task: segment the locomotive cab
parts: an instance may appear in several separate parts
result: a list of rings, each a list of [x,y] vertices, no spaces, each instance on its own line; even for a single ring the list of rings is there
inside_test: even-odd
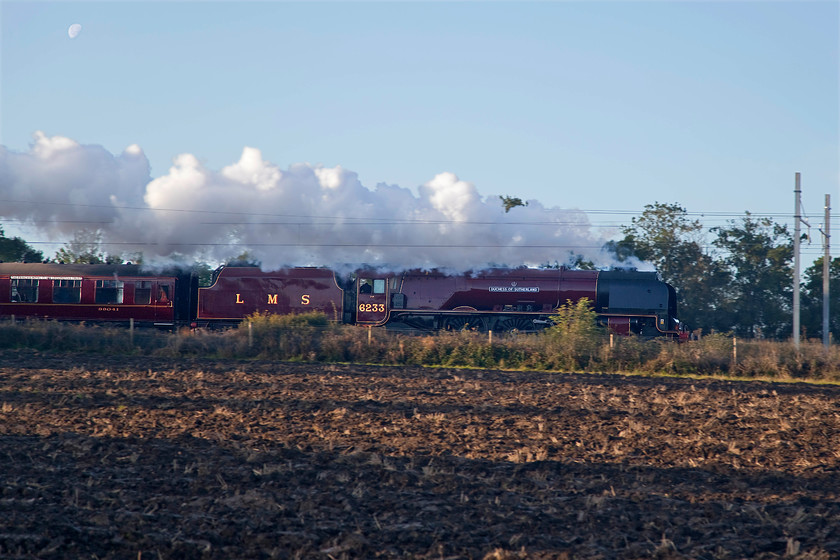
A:
[[[379,325],[386,323],[388,312],[388,279],[383,275],[378,275],[365,272],[359,274],[356,284],[356,324]]]

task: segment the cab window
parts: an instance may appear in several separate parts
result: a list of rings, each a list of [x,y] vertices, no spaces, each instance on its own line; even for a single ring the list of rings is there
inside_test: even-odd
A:
[[[386,281],[385,279],[373,279],[373,294],[385,294]]]
[[[359,279],[359,293],[365,294],[369,294],[373,292],[373,285],[371,279]]]

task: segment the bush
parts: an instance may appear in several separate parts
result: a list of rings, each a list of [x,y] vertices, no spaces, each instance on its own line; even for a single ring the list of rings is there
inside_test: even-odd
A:
[[[246,317],[239,327],[240,335],[247,338],[249,347],[258,357],[288,360],[306,360],[313,361],[318,358],[318,351],[322,337],[332,326],[324,313],[318,312],[299,314],[281,315],[257,312]]]
[[[570,371],[588,368],[598,356],[600,348],[605,344],[606,331],[597,324],[597,315],[593,309],[590,300],[585,297],[576,302],[568,301],[551,316],[553,325],[542,333],[545,341],[547,358],[553,365],[552,369],[556,369]]]

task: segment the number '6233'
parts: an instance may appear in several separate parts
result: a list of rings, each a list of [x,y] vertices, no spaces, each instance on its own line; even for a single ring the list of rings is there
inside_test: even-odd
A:
[[[379,303],[363,303],[359,305],[359,312],[385,312],[385,304]]]

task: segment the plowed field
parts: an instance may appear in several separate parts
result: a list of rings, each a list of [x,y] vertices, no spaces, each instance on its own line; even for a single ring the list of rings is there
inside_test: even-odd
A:
[[[767,558],[840,558],[840,391],[839,387],[540,373],[308,364],[44,356],[27,352],[0,353],[0,558],[489,558]]]

